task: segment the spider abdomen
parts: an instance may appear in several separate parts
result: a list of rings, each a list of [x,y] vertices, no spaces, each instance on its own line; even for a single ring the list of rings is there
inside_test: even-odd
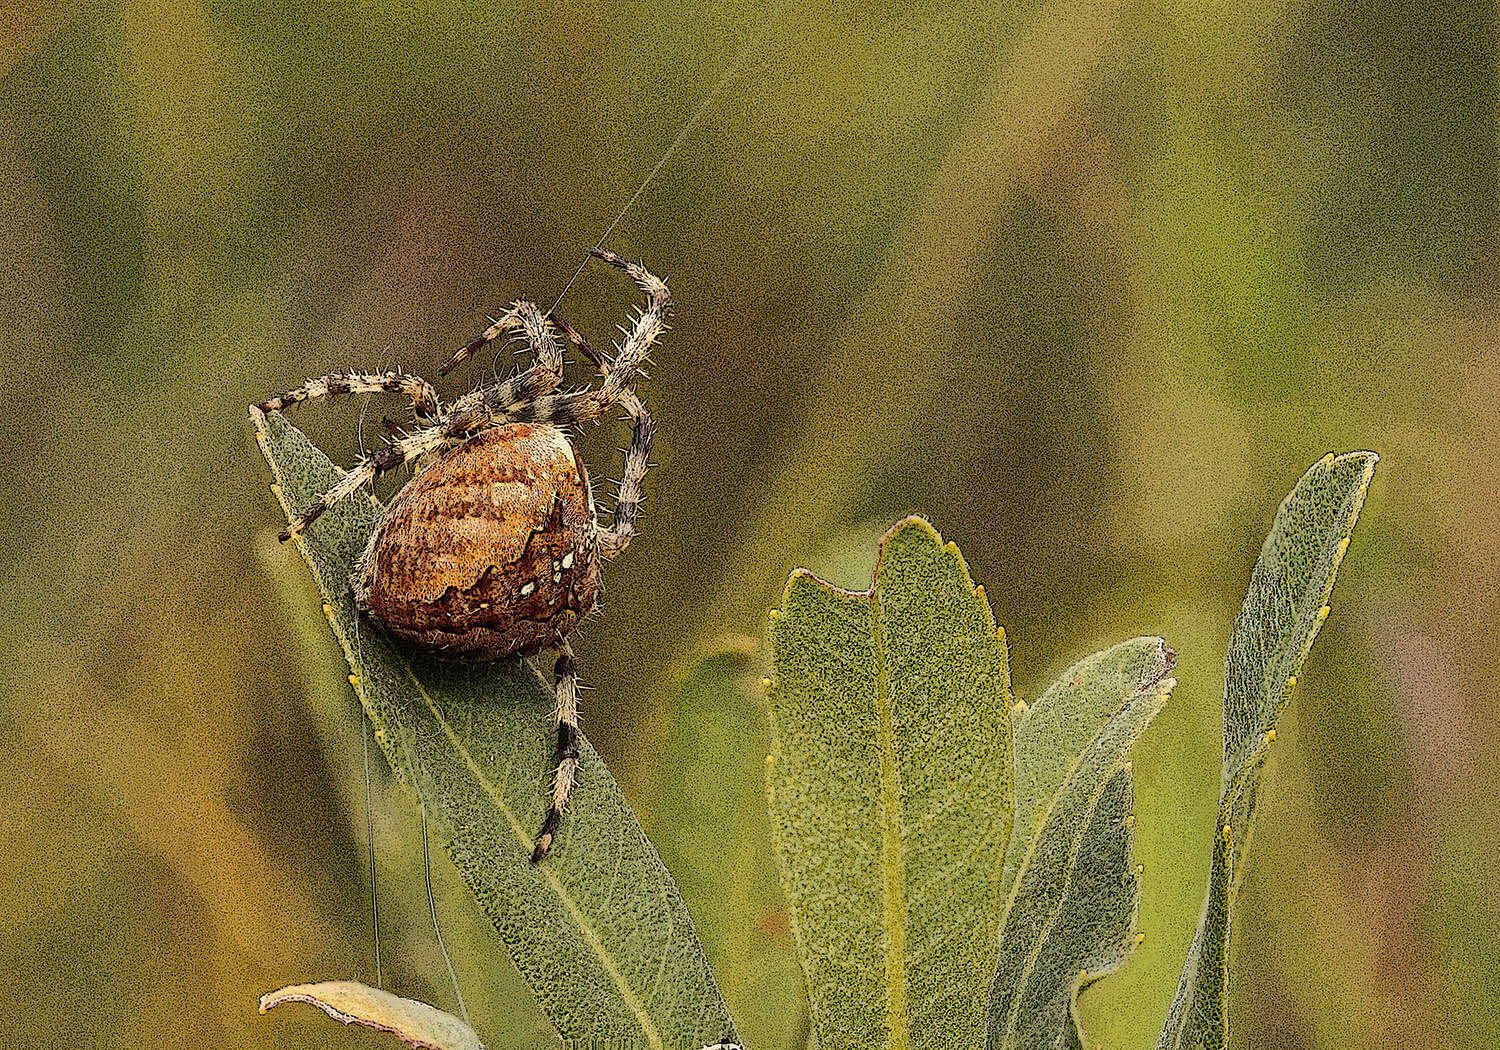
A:
[[[557,644],[594,605],[601,589],[592,500],[585,468],[564,433],[549,425],[516,423],[485,430],[437,460],[400,490],[382,517],[350,581],[358,606],[397,638],[449,659],[483,663]]]

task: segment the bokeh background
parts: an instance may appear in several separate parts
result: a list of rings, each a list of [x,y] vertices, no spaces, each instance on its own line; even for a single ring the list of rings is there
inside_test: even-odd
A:
[[[1138,752],[1138,845],[1146,870],[1143,948],[1086,1000],[1092,1038],[1105,1047],[1149,1047],[1165,1011],[1202,897],[1218,778],[1222,650],[1253,561],[1281,495],[1325,451],[1373,448],[1384,456],[1333,609],[1273,755],[1235,939],[1234,1044],[1253,1047],[1494,1046],[1500,1039],[1500,695],[1495,687],[1500,616],[1500,196],[1496,9],[1477,3],[1057,0],[999,3],[696,3],[267,5],[157,1],[27,5],[0,15],[0,297],[3,625],[9,643],[0,747],[0,1013],[16,1046],[375,1046],[312,1015],[255,1016],[259,992],[302,978],[372,976],[360,719],[297,557],[268,539],[280,522],[244,407],[315,374],[350,366],[434,370],[495,306],[521,295],[548,301],[757,29],[763,42],[608,241],[668,275],[680,306],[646,390],[662,425],[642,538],[610,574],[608,610],[576,640],[589,682],[585,725],[648,823],[660,812],[687,666],[720,635],[759,637],[788,569],[808,562],[858,574],[880,525],[920,510],[960,545],[1011,638],[1016,691],[1032,696],[1073,659],[1129,635],[1162,633],[1180,653],[1179,688]],[[386,984],[454,1008],[426,915],[414,800],[374,771]],[[480,1030],[494,1047],[547,1046],[549,1033],[438,854],[434,860],[446,935]],[[296,418],[340,462],[377,439],[385,402],[308,407]],[[634,298],[609,272],[587,271],[561,311],[601,341]],[[585,436],[600,477],[621,434]]]

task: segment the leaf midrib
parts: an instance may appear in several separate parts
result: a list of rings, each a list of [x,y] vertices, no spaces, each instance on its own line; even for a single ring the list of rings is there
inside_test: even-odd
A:
[[[1021,1008],[1026,1001],[1025,992],[1041,953],[1066,905],[1076,876],[1078,856],[1089,826],[1113,777],[1128,764],[1128,760],[1122,759],[1110,765],[1097,791],[1093,793],[1068,854],[1067,877],[1044,929],[1028,951],[1018,976],[1016,991],[1008,1014],[1001,1047],[1015,1046],[1014,1036]],[[1020,872],[1018,868],[1017,886],[1020,880]]]
[[[665,1050],[662,1038],[644,1005],[585,916],[575,900],[552,871],[538,864],[538,872],[572,918],[634,1016],[650,1046],[655,1050]],[[505,801],[498,787],[489,779],[455,731],[435,700],[424,687],[407,660],[398,656],[397,660],[479,785],[490,798],[510,827],[519,844],[524,848],[529,848],[530,840],[526,830]]]
[[[1059,801],[1076,781],[1078,773],[1085,761],[1119,715],[1132,703],[1160,685],[1169,675],[1171,671],[1163,671],[1158,677],[1136,689],[1092,737],[1087,744],[1075,757],[1056,790],[1049,799],[1047,807],[1040,821],[1032,821],[1036,832],[1030,836],[1025,850],[1018,864],[1001,917],[1002,928],[1018,896],[1022,874],[1029,868],[1041,836]],[[1035,717],[1035,708],[1031,717]]]
[[[869,598],[871,611],[870,628],[876,662],[877,733],[880,749],[882,868],[884,896],[882,917],[885,945],[885,968],[889,1050],[906,1050],[909,1046],[909,1022],[907,1017],[905,947],[907,915],[904,881],[905,853],[901,827],[901,802],[899,772],[895,748],[895,733],[882,611],[877,590],[873,588]]]

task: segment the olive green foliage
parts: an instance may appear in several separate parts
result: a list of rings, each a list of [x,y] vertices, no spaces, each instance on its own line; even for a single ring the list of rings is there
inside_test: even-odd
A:
[[[1174,656],[1159,639],[1136,639],[1078,663],[1033,704],[1010,705],[1006,644],[958,552],[921,519],[907,519],[884,536],[870,591],[846,593],[799,571],[791,580],[771,630],[774,676],[770,693],[773,734],[768,776],[777,847],[813,1008],[813,1037],[819,1047],[1051,1047],[1063,1035],[1082,1040],[1072,1010],[1080,986],[1117,967],[1134,945],[1139,880],[1131,850],[1132,796],[1128,752],[1171,693]]]
[[[281,525],[244,407],[331,370],[399,368],[426,376],[517,296],[547,304],[774,6],[779,20],[605,242],[669,277],[678,311],[641,390],[660,426],[640,539],[608,571],[606,609],[578,632],[584,728],[655,841],[669,807],[685,658],[723,635],[757,634],[797,565],[856,590],[869,585],[873,536],[859,577],[832,575],[815,554],[857,525],[922,512],[960,546],[1010,636],[1013,693],[1030,703],[1077,658],[1145,632],[1171,641],[1180,685],[1133,752],[1141,943],[1123,968],[1081,996],[1091,1049],[1142,1050],[1157,1040],[1198,922],[1221,790],[1224,648],[1274,506],[1328,449],[1387,448],[1329,620],[1276,727],[1234,915],[1233,1044],[1339,1050],[1391,1045],[1491,1050],[1500,1043],[1500,820],[1500,588],[1500,346],[1500,26],[1494,5],[1463,0],[1141,4],[981,0],[953,3],[553,0],[492,4],[163,2],[9,4],[0,34],[0,359],[9,392],[0,420],[0,623],[9,658],[0,694],[0,1013],[12,1044],[308,1050],[366,1043],[306,1007],[255,1014],[259,994],[301,979],[350,976],[375,985],[359,709],[298,553],[273,541]],[[416,801],[375,752],[375,829],[385,988],[458,1012],[427,916]],[[475,1026],[493,1050],[537,1050],[557,1037],[439,847],[432,868],[442,926]],[[381,417],[407,418],[395,398],[307,404],[291,418],[343,467],[381,442]],[[570,289],[559,311],[601,349],[636,294],[591,268]],[[697,922],[714,972],[745,929],[792,953],[784,914],[745,899],[728,917]],[[604,501],[626,428],[612,422],[580,437]],[[745,852],[738,878],[777,882],[770,845]],[[764,821],[763,768],[732,791]],[[473,388],[488,359],[440,381],[445,399]],[[719,981],[751,1050],[775,1050],[750,1034],[726,972]]]
[[[909,519],[885,536],[872,590],[862,595],[840,591],[803,572],[793,574],[771,628],[773,744],[768,762],[769,794],[776,844],[811,1002],[814,1035],[824,1050],[855,1046],[942,1047],[979,1044],[990,980],[994,971],[1005,853],[1014,808],[1006,649],[982,594],[977,594],[960,554],[921,519]]]
[[[409,780],[449,833],[449,850],[478,902],[502,935],[515,962],[566,1040],[612,1040],[653,1048],[698,1047],[734,1033],[733,1023],[709,973],[699,940],[675,886],[598,755],[584,741],[580,780],[569,819],[547,861],[533,866],[528,857],[543,814],[542,784],[553,763],[552,693],[529,664],[517,660],[477,672],[414,657],[360,626],[347,583],[380,508],[371,501],[351,498],[297,540],[314,573],[352,672],[351,679],[393,770]],[[280,416],[255,414],[254,423],[289,517],[305,508],[339,476],[327,458]]]
[[[1336,457],[1331,455],[1312,466],[1282,504],[1259,557],[1229,644],[1224,691],[1224,773],[1206,902],[1157,1050],[1218,1050],[1228,1044],[1229,938],[1244,852],[1278,715],[1290,700],[1314,640],[1330,612],[1328,602],[1378,459],[1374,453],[1358,452]]]
[[[1141,868],[1134,859],[1132,750],[1171,695],[1176,656],[1160,638],[1137,638],[1077,662],[1034,702],[1011,702],[1007,642],[957,548],[915,516],[883,536],[869,591],[845,592],[799,569],[771,620],[769,827],[744,795],[756,779],[759,712],[749,695],[750,649],[711,652],[688,673],[668,732],[675,754],[656,826],[716,946],[713,953],[748,1027],[768,1048],[812,1044],[826,1050],[975,1046],[1004,1050],[1085,1046],[1078,993],[1121,965],[1137,944]],[[456,862],[562,1035],[578,1044],[694,1048],[735,1034],[681,896],[596,754],[585,745],[586,786],[554,856],[537,868],[526,859],[543,794],[514,772],[545,760],[547,690],[528,666],[464,672],[407,655],[358,625],[346,581],[380,506],[351,499],[298,540],[323,593],[362,701],[390,762],[444,818]],[[1266,752],[1319,628],[1378,457],[1368,452],[1320,460],[1284,501],[1254,571],[1226,661],[1223,797],[1207,901],[1158,1047],[1222,1048],[1228,1040],[1228,948],[1233,900]],[[308,1001],[333,1016],[441,1050],[479,1045],[468,1025],[431,1007],[353,982],[288,987],[261,1002]],[[251,410],[286,513],[293,516],[337,476],[333,466],[294,427]],[[805,1037],[787,946],[750,917],[773,915],[779,903],[758,856],[773,841],[810,1008]]]

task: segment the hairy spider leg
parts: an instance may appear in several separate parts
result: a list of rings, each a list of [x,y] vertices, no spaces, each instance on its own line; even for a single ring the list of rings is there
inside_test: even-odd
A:
[[[532,303],[518,300],[514,309],[518,325],[536,359],[532,366],[511,376],[504,381],[479,388],[454,401],[454,410],[483,410],[500,417],[499,422],[528,421],[530,406],[556,389],[563,379],[564,354],[558,340],[552,319]]]
[[[626,549],[635,533],[635,526],[643,500],[642,481],[650,465],[649,458],[655,435],[655,425],[644,405],[634,391],[628,390],[621,395],[620,403],[633,419],[632,440],[626,452],[623,471],[610,526],[607,530],[595,523],[595,533],[601,556],[608,560],[616,557]]]
[[[505,335],[521,331],[519,309],[522,303],[517,301],[477,336],[461,347],[439,368],[439,376],[445,376],[486,346]]]
[[[413,411],[418,419],[427,422],[435,420],[441,414],[441,404],[433,386],[421,377],[397,371],[390,371],[382,373],[332,373],[309,380],[299,387],[264,402],[258,406],[263,412],[280,411],[300,402],[326,396],[385,393],[405,395],[411,399]]]
[[[557,742],[558,763],[549,806],[531,856],[532,863],[538,863],[549,850],[561,822],[562,814],[576,779],[580,752],[577,696],[578,686],[576,658],[566,638],[559,641],[555,671]]]
[[[607,371],[607,362],[591,345],[583,335],[554,311],[547,316],[562,333],[566,339],[574,345],[586,359],[599,370],[602,376]]]
[[[481,408],[452,411],[438,424],[397,438],[385,446],[365,456],[331,488],[280,533],[279,538],[283,543],[310,525],[329,509],[354,493],[363,485],[389,472],[451,446],[504,421]]]
[[[554,388],[562,379],[563,357],[551,328],[550,319],[534,304],[520,299],[486,329],[456,352],[438,371],[444,377],[466,360],[506,334],[518,333],[524,335],[537,360],[531,371],[531,381],[538,386],[537,393],[546,392],[539,387],[550,377],[551,383],[547,390]]]
[[[626,457],[610,529],[603,529],[596,524],[594,534],[602,555],[607,559],[617,556],[625,550],[635,532],[635,524],[644,496],[640,485],[649,465],[649,456],[655,434],[655,425],[644,405],[632,388],[621,394],[620,403],[634,422],[631,445],[625,453]],[[609,363],[593,349],[585,337],[565,321],[553,314],[552,319],[568,340],[573,343],[584,357],[599,368],[601,375],[607,376]]]
[[[601,369],[604,378],[599,388],[540,396],[528,404],[503,403],[504,390],[500,387],[476,392],[493,411],[502,412],[511,420],[519,422],[539,422],[565,426],[599,418],[622,401],[648,357],[651,349],[664,331],[671,300],[666,283],[652,274],[640,264],[603,249],[591,249],[591,254],[626,272],[646,294],[648,300],[632,326],[624,330],[624,338],[616,347],[616,355]]]

